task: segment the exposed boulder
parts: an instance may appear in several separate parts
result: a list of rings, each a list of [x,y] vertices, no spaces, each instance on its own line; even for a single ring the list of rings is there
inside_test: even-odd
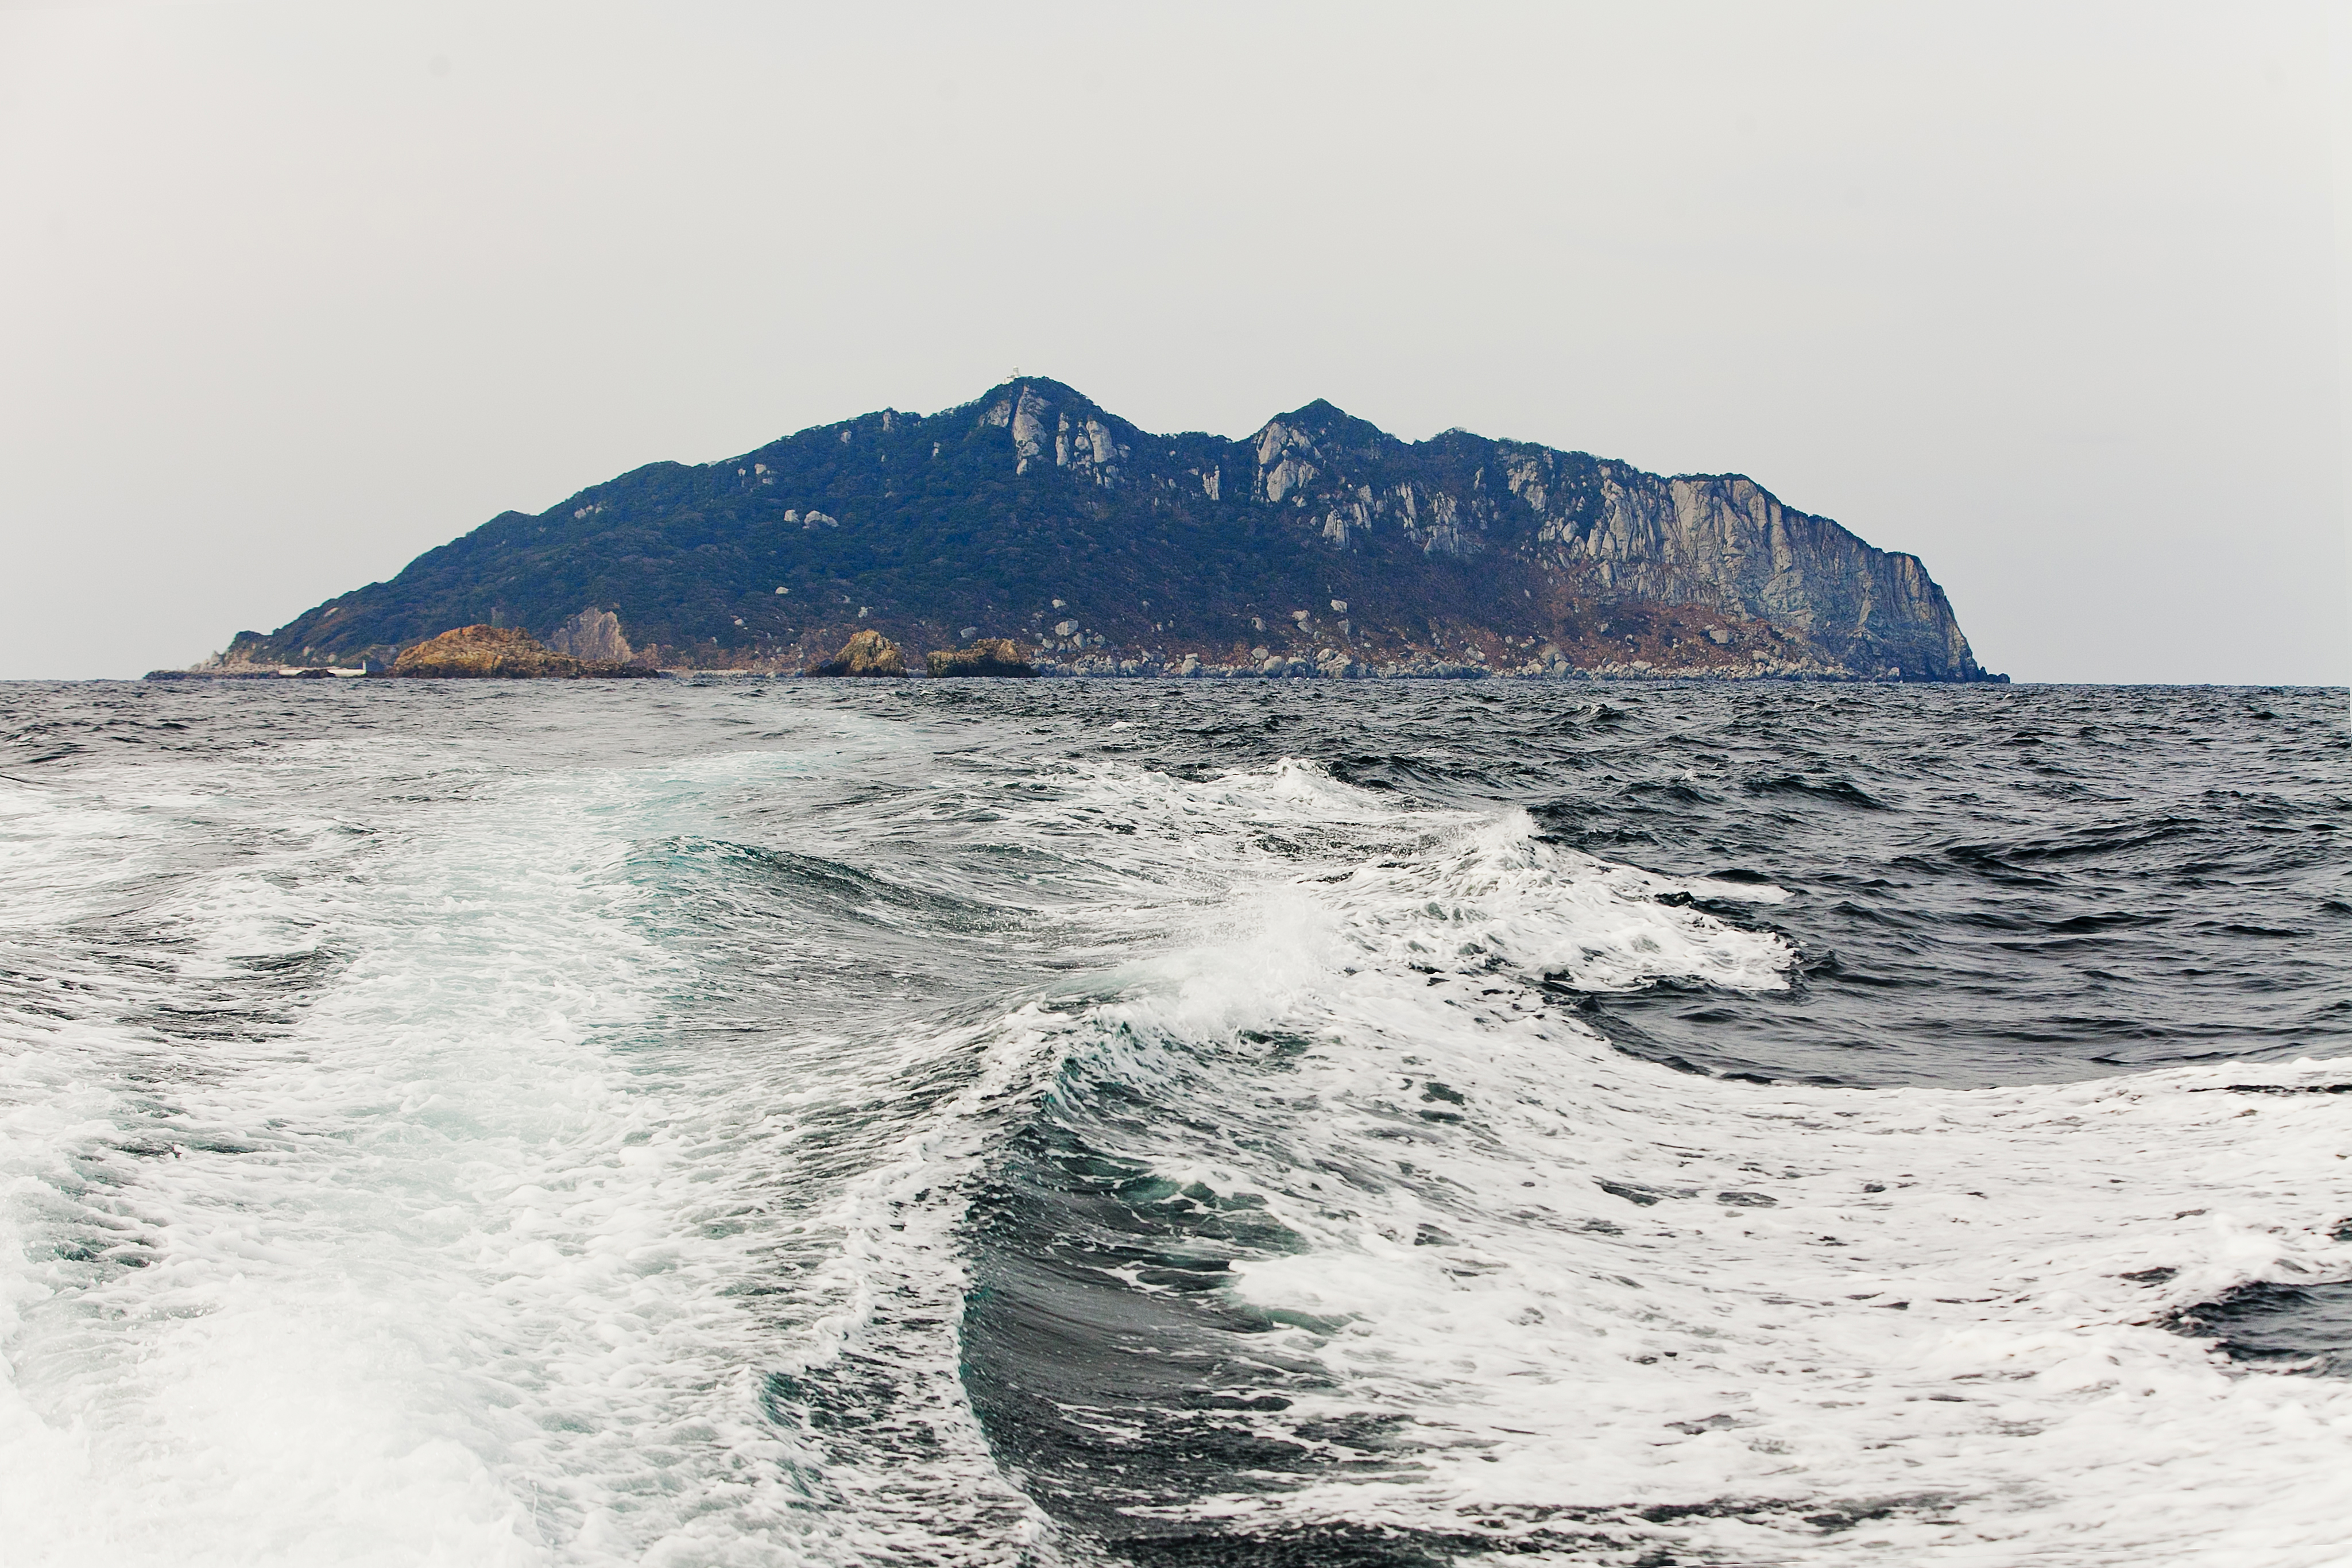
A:
[[[418,678],[530,678],[643,677],[658,672],[609,661],[583,660],[549,650],[520,630],[479,624],[454,629],[401,652],[389,673],[394,676]]]
[[[807,672],[815,676],[905,676],[908,673],[902,649],[877,632],[870,629],[856,632],[833,659]]]
[[[928,673],[934,677],[1034,677],[1039,672],[1024,655],[1018,644],[1009,638],[982,639],[963,650],[934,650],[926,656]]]

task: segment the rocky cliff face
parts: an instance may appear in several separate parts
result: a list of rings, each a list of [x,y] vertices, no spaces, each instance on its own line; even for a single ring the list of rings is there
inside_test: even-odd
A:
[[[1916,557],[1876,549],[1835,523],[1790,508],[1744,476],[1659,477],[1614,460],[1454,431],[1409,444],[1322,402],[1276,418],[1246,440],[1144,433],[1060,383],[1026,379],[929,418],[888,411],[803,432],[739,458],[698,466],[658,464],[594,487],[535,517],[511,512],[414,562],[397,577],[320,605],[268,636],[242,632],[230,653],[256,664],[383,659],[454,624],[485,622],[535,630],[561,654],[684,668],[806,670],[867,629],[908,646],[955,649],[1001,638],[1048,673],[1777,676],[1953,681],[1986,680],[1941,591]]]
[[[1724,667],[1696,640],[1724,650],[1762,630],[1784,645],[1749,663],[1800,664],[1810,673],[1866,678],[1984,679],[1945,597],[1916,557],[1877,550],[1835,523],[1790,509],[1745,476],[1663,477],[1585,455],[1450,432],[1413,447],[1320,403],[1269,423],[1253,438],[1254,494],[1268,505],[1302,510],[1330,549],[1369,550],[1384,529],[1423,555],[1465,559],[1487,554],[1532,566],[1560,635],[1594,662],[1610,664],[1608,606],[1621,628],[1635,626],[1640,607],[1681,611],[1666,649],[1691,648],[1670,663],[1710,672]]]
[[[1590,521],[1573,515],[1549,514],[1538,527],[1538,538],[1564,574],[1586,573],[1606,591],[1660,602],[1701,605],[1740,622],[1763,622],[1783,626],[1866,673],[1880,661],[1937,679],[1969,678],[1974,658],[1942,591],[1916,556],[1876,550],[1834,523],[1791,510],[1745,476],[1661,478],[1604,465],[1600,484],[1600,516]],[[1535,464],[1528,461],[1514,473],[1539,485]]]
[[[634,651],[621,629],[619,619],[612,611],[587,608],[558,625],[547,640],[549,648],[581,660],[625,664],[634,657]]]

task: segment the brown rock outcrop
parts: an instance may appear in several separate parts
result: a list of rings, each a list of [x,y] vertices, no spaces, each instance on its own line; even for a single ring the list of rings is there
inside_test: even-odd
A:
[[[876,631],[868,629],[856,632],[833,659],[807,672],[814,676],[905,676],[908,672],[902,649]]]
[[[961,650],[933,650],[926,657],[928,674],[934,677],[1035,677],[1039,672],[1023,654],[1019,645],[1009,638],[982,639]]]
[[[401,652],[389,673],[394,676],[418,678],[583,678],[643,677],[657,672],[614,662],[584,660],[551,651],[520,630],[478,624],[452,630]]]

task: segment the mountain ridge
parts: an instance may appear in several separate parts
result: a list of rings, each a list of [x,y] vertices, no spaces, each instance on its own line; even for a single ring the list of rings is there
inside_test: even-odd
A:
[[[1007,637],[1057,674],[1592,674],[1987,681],[1942,592],[1916,556],[1876,549],[1834,521],[1794,510],[1746,475],[1655,476],[1614,459],[1451,429],[1409,443],[1321,399],[1272,418],[1246,438],[1147,432],[1051,378],[1022,377],[931,416],[886,409],[809,428],[708,465],[653,462],[583,489],[536,516],[509,510],[380,581],[323,601],[271,633],[239,632],[215,669],[378,663],[457,625],[517,626],[567,654],[689,670],[801,671],[832,656],[855,630],[877,629],[916,653]]]

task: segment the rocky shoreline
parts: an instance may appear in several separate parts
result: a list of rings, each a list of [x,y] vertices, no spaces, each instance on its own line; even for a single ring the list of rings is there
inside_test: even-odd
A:
[[[1866,674],[1811,662],[1760,661],[1748,669],[1733,670],[1716,664],[1675,665],[1640,661],[1585,666],[1560,660],[1532,659],[1517,665],[1496,666],[1481,661],[1416,660],[1373,663],[1343,656],[1318,659],[1268,653],[1265,658],[1229,663],[1205,663],[1192,654],[1175,663],[1107,654],[1039,663],[1036,672],[1041,676],[1069,678],[1157,678],[1221,680],[1306,679],[1360,680],[1678,680],[1901,684],[1900,674]],[[1990,682],[2005,683],[2007,676],[1986,676]]]
[[[1759,655],[1745,668],[1728,668],[1719,663],[1685,665],[1639,660],[1581,666],[1549,644],[1517,664],[1491,663],[1479,650],[1463,660],[1427,658],[1370,662],[1328,644],[1309,655],[1283,653],[1260,645],[1234,661],[1204,661],[1192,653],[1171,658],[1113,648],[1059,658],[1053,643],[1041,644],[1025,654],[1008,638],[957,653],[932,652],[919,670],[889,638],[868,629],[856,633],[834,658],[809,667],[730,672],[754,677],[1030,676],[1067,679],[1322,680],[1756,681],[1896,684],[1900,672],[1861,673],[1811,658]],[[669,673],[681,676],[721,673],[681,668]],[[1985,680],[2005,685],[2007,676],[1990,675]]]
[[[364,678],[369,679],[657,679],[668,673],[658,668],[622,660],[584,658],[548,647],[520,630],[479,624],[457,628],[400,651],[390,666],[373,659],[357,667],[286,665],[268,666],[220,656],[188,669],[150,671],[143,678],[150,681]]]
[[[1262,680],[1625,682],[1689,681],[1905,685],[1898,674],[1863,674],[1811,660],[1760,659],[1739,670],[1715,664],[1681,665],[1643,661],[1583,665],[1555,657],[1501,666],[1478,660],[1364,661],[1341,654],[1314,658],[1273,653],[1237,661],[1203,661],[1194,654],[1169,660],[1116,650],[1058,659],[1045,647],[1026,657],[934,652],[919,665],[910,665],[895,647],[877,638],[887,649],[848,651],[814,665],[727,667],[576,662],[574,668],[467,668],[435,665],[363,670],[220,664],[186,669],[149,671],[148,681],[323,680],[339,677],[398,678],[613,679],[671,678],[797,679],[801,678],[1171,680],[1237,681]],[[2006,674],[1987,674],[1988,684],[2008,684]]]

